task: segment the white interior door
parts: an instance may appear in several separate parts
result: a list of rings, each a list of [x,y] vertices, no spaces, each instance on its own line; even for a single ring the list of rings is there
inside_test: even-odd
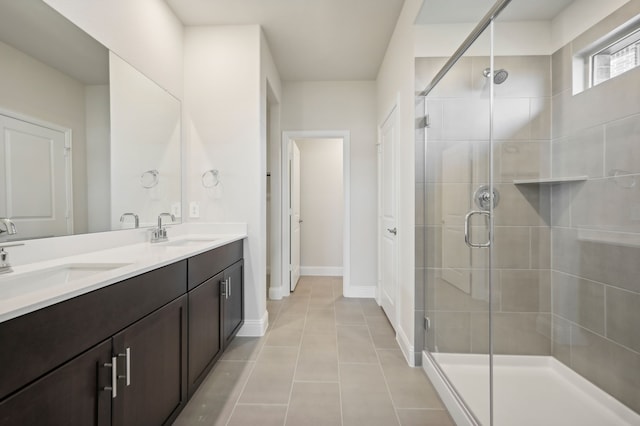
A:
[[[291,155],[291,189],[290,194],[291,212],[290,216],[291,242],[290,246],[291,250],[290,256],[291,274],[290,281],[291,291],[294,291],[300,276],[300,258],[301,234],[300,199],[300,150],[294,141],[293,141]]]
[[[396,152],[397,134],[396,109],[394,109],[381,128],[379,156],[379,167],[380,221],[379,238],[380,250],[379,254],[380,276],[380,303],[394,329],[396,325],[397,279],[397,223],[396,180]]]
[[[10,218],[15,224],[18,232],[15,237],[19,239],[66,235],[72,231],[71,226],[70,161],[65,132],[3,115],[0,115],[0,201],[0,217]],[[26,164],[30,166],[17,166]]]

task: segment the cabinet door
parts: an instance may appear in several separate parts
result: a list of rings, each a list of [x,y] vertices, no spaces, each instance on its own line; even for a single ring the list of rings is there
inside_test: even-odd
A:
[[[186,353],[187,323],[186,294],[135,323],[113,337],[113,350],[119,361],[118,366],[119,377],[117,398],[113,399],[113,424],[119,426],[155,426],[171,423],[187,400]]]
[[[106,426],[111,423],[111,391],[103,389],[111,384],[111,368],[104,365],[111,362],[111,340],[107,340],[58,368],[14,395],[0,402],[0,424],[4,426],[54,425],[85,426],[91,425]]]
[[[219,273],[188,293],[188,311],[189,325],[188,329],[189,363],[188,369],[189,387],[189,394],[192,394],[204,378],[215,360],[221,352],[222,345],[220,328],[221,312],[220,299],[221,295],[220,286],[224,279],[223,273]]]
[[[244,316],[244,303],[243,262],[242,260],[227,268],[224,272],[225,280],[229,280],[227,297],[223,300],[224,307],[223,312],[223,333],[225,346],[229,343],[243,324]]]

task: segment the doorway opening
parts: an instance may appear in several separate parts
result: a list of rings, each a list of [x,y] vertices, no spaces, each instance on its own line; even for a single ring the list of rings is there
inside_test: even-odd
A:
[[[300,132],[284,132],[282,142],[282,162],[283,166],[282,193],[282,296],[287,296],[294,290],[300,275],[333,276],[342,276],[343,284],[343,294],[348,294],[349,284],[350,235],[349,231],[350,203],[349,131],[302,131]]]

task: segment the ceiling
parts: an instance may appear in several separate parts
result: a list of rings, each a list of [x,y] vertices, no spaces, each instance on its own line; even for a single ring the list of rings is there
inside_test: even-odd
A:
[[[318,81],[371,80],[375,79],[402,7],[404,0],[165,0],[179,18],[186,26],[205,25],[228,25],[261,24],[282,80],[289,81]]]
[[[415,22],[419,24],[466,23],[478,22],[490,9],[497,0],[425,0]],[[499,18],[502,21],[520,21],[551,20],[575,0],[513,0],[501,14]]]

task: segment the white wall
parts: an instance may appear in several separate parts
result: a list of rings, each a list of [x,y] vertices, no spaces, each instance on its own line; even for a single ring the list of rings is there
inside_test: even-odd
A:
[[[343,141],[339,139],[302,139],[295,142],[300,150],[301,186],[301,250],[301,275],[338,275],[342,274],[343,252],[343,152]]]
[[[163,0],[122,0],[100,1],[76,0],[44,0],[48,4],[143,73],[176,96],[182,99],[183,87],[183,25]]]
[[[245,222],[248,226],[248,239],[245,244],[245,326],[240,334],[260,334],[267,325],[266,304],[266,170],[267,131],[266,127],[267,85],[278,95],[279,77],[258,25],[243,26],[189,27],[185,33],[185,111],[186,142],[188,146],[188,179],[192,183],[186,196],[189,202],[200,203],[200,220],[219,222]],[[213,190],[204,189],[199,181],[203,171],[214,168],[220,171],[220,184]]]
[[[376,230],[377,216],[377,153],[376,146],[377,142],[375,81],[354,81],[352,82],[285,82],[283,89],[282,118],[281,126],[283,131],[300,131],[345,130],[350,131],[350,172],[352,189],[350,199],[351,210],[350,231],[351,250],[350,287],[363,296],[371,297],[375,294],[377,253]]]

